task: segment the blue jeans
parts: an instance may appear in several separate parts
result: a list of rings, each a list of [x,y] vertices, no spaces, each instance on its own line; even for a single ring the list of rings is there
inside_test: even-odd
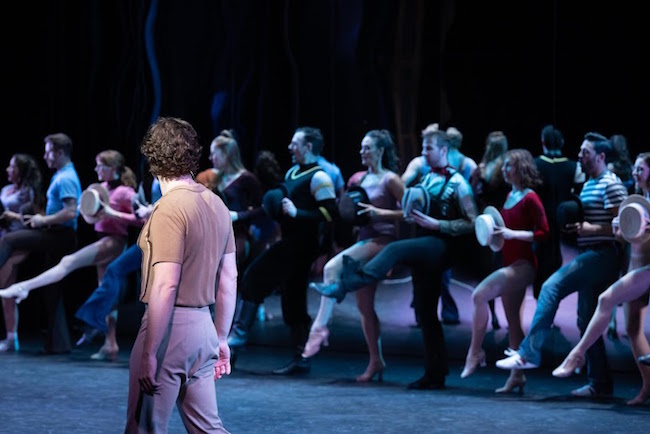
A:
[[[599,295],[619,278],[622,252],[616,244],[612,243],[593,249],[583,249],[575,259],[552,274],[542,286],[534,316],[528,334],[521,344],[518,352],[526,360],[537,365],[541,364],[541,353],[543,342],[551,329],[560,301],[573,292],[578,291],[577,316],[577,324],[582,336],[596,308]],[[602,387],[611,389],[612,382],[606,357],[604,342],[601,336],[587,352],[587,373],[590,384],[597,388]]]
[[[122,282],[125,277],[132,272],[139,270],[141,266],[142,254],[140,249],[136,243],[128,248],[118,257],[109,264],[100,285],[91,295],[88,299],[78,310],[74,316],[83,321],[93,328],[98,329],[106,333],[107,331],[106,317],[119,302],[120,291]]]

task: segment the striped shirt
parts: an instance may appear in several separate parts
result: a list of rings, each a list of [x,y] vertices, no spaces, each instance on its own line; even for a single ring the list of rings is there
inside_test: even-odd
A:
[[[593,179],[589,179],[584,185],[580,194],[580,199],[582,203],[584,214],[584,221],[592,224],[601,225],[610,225],[614,216],[614,212],[627,197],[627,191],[618,176],[607,169],[601,176]],[[614,233],[604,235],[596,235],[580,236],[577,238],[578,248],[615,240]]]

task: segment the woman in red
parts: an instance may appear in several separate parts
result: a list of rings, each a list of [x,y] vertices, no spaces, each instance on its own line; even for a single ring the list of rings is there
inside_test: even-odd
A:
[[[533,189],[542,184],[532,156],[528,150],[515,149],[507,152],[501,169],[505,180],[512,188],[507,197],[501,211],[506,227],[495,228],[495,236],[502,236],[505,240],[502,251],[502,267],[488,275],[476,288],[472,296],[474,307],[472,337],[464,368],[460,377],[465,378],[474,373],[477,367],[485,365],[485,353],[482,348],[488,317],[488,302],[500,296],[509,325],[509,346],[517,349],[524,336],[521,325],[520,310],[527,286],[533,283],[537,267],[537,260],[532,247],[532,242],[543,240],[548,236],[549,228],[544,209],[540,199]],[[507,393],[516,388],[522,391],[526,380],[523,374],[514,369],[504,387],[497,389],[495,393]]]

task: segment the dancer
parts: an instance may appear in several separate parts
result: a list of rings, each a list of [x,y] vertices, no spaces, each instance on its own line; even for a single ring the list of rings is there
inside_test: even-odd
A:
[[[607,159],[612,156],[612,145],[605,137],[597,133],[586,133],[578,157],[583,170],[589,177],[580,194],[580,199],[584,212],[584,222],[566,224],[565,230],[577,233],[579,254],[570,262],[559,269],[543,284],[529,332],[516,353],[505,359],[497,361],[496,366],[503,369],[532,369],[540,366],[542,345],[552,326],[560,301],[573,292],[578,291],[578,327],[583,333],[596,308],[598,295],[619,278],[622,253],[621,244],[616,241],[611,229],[612,218],[618,214],[618,208],[628,193],[619,178],[607,169]],[[602,336],[587,353],[589,384],[573,391],[571,395],[588,398],[598,398],[612,395],[613,385],[606,357]]]
[[[154,432],[167,432],[168,424],[175,404],[187,432],[214,432],[227,433],[218,414],[215,381],[231,373],[230,352],[225,339],[231,324],[235,305],[237,272],[234,235],[228,209],[215,194],[193,180],[191,173],[197,169],[201,151],[197,133],[190,124],[180,119],[164,117],[158,119],[148,130],[142,142],[141,151],[148,158],[151,173],[159,179],[163,195],[140,233],[138,244],[143,251],[141,301],[147,305],[129,361],[129,389],[125,433]],[[209,306],[214,304],[214,320]]]
[[[551,125],[545,125],[541,131],[541,138],[542,154],[534,159],[542,180],[542,185],[536,190],[544,206],[549,226],[549,236],[545,241],[533,243],[538,261],[538,268],[533,287],[533,295],[537,300],[542,285],[552,273],[556,271],[562,266],[563,260],[561,252],[561,229],[557,222],[557,210],[559,204],[570,199],[572,193],[577,193],[582,185],[584,176],[577,162],[562,155],[562,149],[564,145],[564,139],[561,131]]]
[[[137,216],[133,215],[132,199],[135,194],[135,177],[131,169],[125,166],[123,155],[116,150],[107,150],[97,154],[95,170],[102,187],[108,192],[108,197],[103,198],[103,209],[94,215],[82,214],[86,222],[93,224],[96,232],[101,236],[99,240],[71,254],[64,256],[58,264],[37,276],[25,281],[16,283],[4,290],[0,290],[0,297],[14,297],[18,304],[29,295],[29,291],[60,281],[73,271],[83,267],[96,265],[98,281],[101,282],[107,265],[124,250],[127,240],[127,224],[139,224]]]
[[[642,379],[642,388],[635,398],[627,402],[628,405],[643,405],[650,397],[650,366],[644,365],[644,355],[650,354],[650,346],[644,332],[644,321],[648,305],[648,296],[650,289],[650,237],[646,229],[646,234],[629,240],[631,253],[628,273],[611,286],[599,296],[597,309],[590,321],[584,334],[578,343],[572,350],[561,365],[552,372],[555,377],[568,377],[584,365],[586,352],[602,335],[607,328],[611,313],[619,303],[626,303],[627,333],[630,339],[633,355],[638,362],[638,366]],[[645,199],[645,210],[650,211],[650,175],[650,153],[642,153],[636,159],[633,171],[637,192],[642,194]],[[638,203],[643,201],[631,200],[639,197],[631,196],[621,204],[621,209],[628,203]],[[614,227],[618,235],[622,235],[620,228],[615,223]]]
[[[65,133],[55,133],[44,137],[44,159],[49,169],[55,170],[48,187],[46,196],[45,215],[37,213],[23,215],[24,229],[15,230],[3,236],[0,242],[0,267],[4,266],[16,252],[44,251],[45,255],[45,266],[52,267],[66,254],[74,250],[76,245],[77,205],[81,192],[80,182],[71,157],[73,142]],[[70,339],[60,285],[55,286],[44,293],[45,317],[46,330],[44,342],[44,354],[52,354],[69,353],[71,348]]]
[[[24,228],[22,217],[25,213],[32,214],[41,208],[42,196],[41,187],[42,175],[35,160],[27,154],[13,154],[6,170],[9,184],[3,187],[0,193],[0,198],[3,210],[0,219],[2,226],[0,230],[0,238],[9,232]],[[19,351],[19,343],[17,330],[18,318],[18,310],[14,298],[3,299],[2,300],[6,338],[0,342],[0,352]],[[18,251],[13,253],[7,262],[0,269],[0,288],[5,288],[14,283],[18,272],[18,265],[24,261],[28,256],[27,252]]]
[[[288,375],[306,373],[310,370],[310,361],[301,356],[308,336],[311,319],[308,314],[306,290],[312,263],[321,252],[320,238],[322,222],[331,222],[336,214],[335,193],[331,179],[316,161],[323,148],[323,138],[319,129],[311,127],[301,127],[296,130],[288,147],[295,165],[287,171],[282,185],[285,190],[274,189],[266,193],[265,200],[275,197],[277,201],[270,205],[268,211],[274,215],[281,225],[282,238],[256,257],[245,270],[241,285],[240,300],[235,321],[228,340],[230,347],[245,346],[260,303],[278,287],[282,285],[281,302],[284,322],[291,330],[291,344],[294,352],[290,363],[272,372],[278,375]]]
[[[424,376],[408,385],[408,389],[423,390],[443,389],[448,371],[448,363],[443,332],[437,313],[437,306],[441,288],[442,272],[455,264],[468,247],[475,244],[472,234],[477,211],[469,184],[458,171],[448,166],[447,155],[449,144],[448,136],[440,130],[424,129],[422,141],[422,153],[431,169],[420,184],[413,188],[430,198],[430,216],[416,209],[411,210],[408,201],[404,210],[405,216],[419,226],[417,237],[390,242],[372,259],[363,265],[350,257],[344,255],[342,273],[339,281],[322,284],[313,283],[309,286],[326,296],[336,298],[340,303],[348,292],[354,291],[385,278],[389,271],[398,264],[405,263],[411,266],[416,314],[420,320],[425,356]],[[405,197],[417,197],[413,190],[406,190]]]
[[[341,272],[344,255],[364,263],[374,256],[389,242],[395,240],[395,222],[402,219],[402,212],[398,207],[404,191],[404,184],[396,172],[398,161],[393,140],[388,130],[371,130],[362,139],[360,154],[362,164],[368,167],[366,171],[356,172],[348,182],[348,187],[360,186],[367,192],[370,203],[358,203],[364,209],[358,212],[371,216],[368,223],[360,227],[357,242],[339,253],[325,264],[323,275],[324,282],[329,283],[338,279]],[[368,382],[377,374],[380,381],[385,365],[381,349],[380,324],[374,306],[376,282],[356,292],[358,308],[361,315],[361,323],[369,354],[369,361],[366,370],[355,379],[359,382]],[[317,316],[312,324],[308,340],[302,354],[304,358],[312,357],[319,351],[322,345],[327,345],[329,333],[328,324],[331,318],[335,301],[331,298],[322,296]]]
[[[542,240],[548,236],[549,228],[544,209],[540,199],[533,189],[542,184],[531,153],[522,149],[506,151],[504,162],[501,168],[505,182],[512,186],[501,211],[506,227],[496,229],[495,234],[505,239],[502,251],[502,260],[503,266],[489,275],[477,286],[472,295],[474,307],[471,341],[464,368],[460,376],[464,379],[474,373],[478,366],[485,366],[485,353],[481,347],[485,335],[488,317],[488,301],[501,296],[508,323],[509,347],[517,350],[524,335],[521,325],[521,307],[527,286],[533,283],[537,264],[537,259],[532,248],[532,242]],[[508,393],[517,388],[522,392],[526,379],[522,371],[512,370],[509,378],[503,387],[496,389],[495,393]]]
[[[237,251],[237,259],[238,269],[244,269],[250,256],[251,244],[249,231],[252,218],[258,213],[262,213],[261,204],[262,192],[260,182],[254,174],[246,169],[242,163],[238,144],[229,130],[224,130],[212,142],[210,146],[210,157],[217,174],[214,180],[214,192],[220,195],[230,210],[230,214],[233,221]]]
[[[129,274],[140,269],[142,260],[142,252],[135,242],[107,265],[103,278],[99,285],[77,311],[74,316],[88,325],[75,345],[80,346],[89,344],[100,334],[104,333],[104,342],[97,352],[91,355],[90,359],[101,361],[106,360],[113,361],[117,360],[119,349],[117,338],[118,305],[123,281]],[[144,224],[153,210],[153,205],[161,196],[160,185],[156,178],[150,181],[151,175],[147,173],[148,169],[144,167],[137,196],[133,198],[136,204],[135,211],[140,223]],[[150,186],[146,190],[151,194],[145,194],[145,185]]]

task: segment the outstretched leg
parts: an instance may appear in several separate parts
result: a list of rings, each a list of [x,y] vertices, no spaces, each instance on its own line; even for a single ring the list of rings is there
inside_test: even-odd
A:
[[[123,237],[115,236],[106,236],[101,239],[71,254],[64,256],[57,265],[30,279],[14,284],[27,292],[31,290],[52,284],[60,281],[74,270],[88,266],[99,264],[105,264],[109,262],[120,254],[124,248],[125,240]]]

